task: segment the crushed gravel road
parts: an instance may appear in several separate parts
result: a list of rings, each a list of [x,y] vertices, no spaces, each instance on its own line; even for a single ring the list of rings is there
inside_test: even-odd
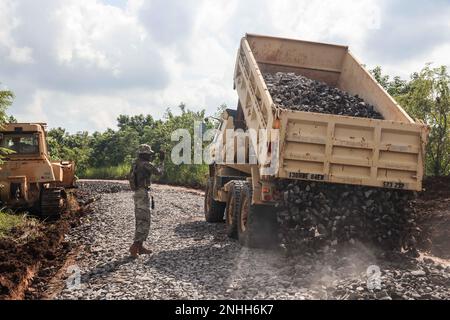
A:
[[[91,205],[92,213],[83,218],[83,223],[67,234],[67,240],[81,247],[75,259],[75,268],[69,270],[80,270],[80,282],[78,286],[73,275],[66,274],[60,281],[64,282],[63,290],[55,294],[55,299],[446,299],[450,298],[450,267],[444,259],[438,263],[431,259],[414,259],[401,255],[386,256],[376,250],[357,244],[341,248],[335,253],[286,257],[280,252],[242,248],[234,241],[227,238],[224,224],[209,224],[204,221],[203,210],[203,195],[200,191],[156,185],[153,189],[157,209],[152,214],[151,234],[148,245],[155,252],[150,256],[141,256],[135,260],[128,258],[128,250],[133,238],[134,220],[132,193],[122,182],[81,182],[79,187],[97,198]]]

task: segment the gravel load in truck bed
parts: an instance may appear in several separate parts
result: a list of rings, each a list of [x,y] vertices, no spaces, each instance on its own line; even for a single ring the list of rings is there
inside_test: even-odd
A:
[[[383,119],[383,116],[375,110],[374,106],[367,103],[358,96],[353,96],[337,88],[330,86],[323,82],[317,81],[292,73],[285,73],[279,72],[275,74],[264,74],[264,79],[274,102],[283,108],[300,111],[359,117],[378,119]]]

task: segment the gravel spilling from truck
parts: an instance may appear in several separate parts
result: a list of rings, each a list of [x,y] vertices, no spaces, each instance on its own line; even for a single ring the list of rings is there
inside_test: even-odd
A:
[[[348,242],[352,244],[358,241],[374,244],[385,250],[410,250],[411,254],[416,255],[415,247],[421,231],[417,225],[416,213],[412,204],[414,197],[413,192],[346,185],[328,184],[304,181],[282,181],[279,188],[284,191],[282,209],[278,210],[279,234],[281,246],[289,252],[300,252],[311,249],[322,251],[333,250],[338,244]]]
[[[80,270],[81,280],[80,287],[68,288],[62,278],[65,289],[57,295],[56,299],[296,299],[449,299],[450,266],[428,260],[424,262],[400,254],[389,257],[357,242],[354,246],[338,244],[337,252],[319,253],[304,253],[289,257],[277,250],[246,249],[227,237],[224,224],[211,224],[204,221],[203,210],[203,195],[188,190],[174,189],[170,187],[154,186],[156,209],[153,213],[150,242],[155,253],[150,256],[142,256],[135,260],[128,259],[128,248],[133,236],[134,224],[132,195],[130,191],[103,194],[99,200],[92,204],[93,214],[84,218],[84,223],[69,234],[67,239],[83,248],[77,257],[75,264]],[[380,268],[380,286],[371,288],[368,281],[367,269],[374,265]],[[89,190],[119,188],[123,187],[113,183],[103,182],[99,184],[82,185]]]
[[[358,96],[353,96],[337,88],[330,86],[323,82],[313,80],[303,76],[292,73],[287,73],[279,72],[275,74],[264,73],[264,79],[274,102],[283,108],[299,111],[311,112],[358,117],[378,119],[383,119],[383,116],[375,110],[374,106],[367,103]]]
[[[361,241],[377,244],[386,249],[410,249],[413,253],[416,239],[420,230],[415,223],[416,219],[414,209],[410,204],[414,197],[412,192],[346,185],[339,185],[301,181],[281,181],[278,190],[285,190],[283,199],[284,203],[283,209],[278,212],[278,221],[280,225],[279,236],[282,246],[288,251],[302,251],[306,249],[327,250],[334,247],[339,243]],[[300,111],[321,113],[378,119],[383,119],[382,115],[376,111],[374,107],[357,96],[353,96],[339,89],[294,73],[279,72],[275,74],[265,74],[264,78],[274,102],[284,108]]]

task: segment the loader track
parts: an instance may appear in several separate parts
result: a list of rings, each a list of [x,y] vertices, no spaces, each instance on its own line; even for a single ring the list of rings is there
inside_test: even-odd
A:
[[[65,199],[65,194],[64,189],[60,188],[50,188],[42,190],[41,197],[41,204],[40,208],[41,214],[44,217],[50,218],[55,217],[59,217],[63,211],[64,207]]]

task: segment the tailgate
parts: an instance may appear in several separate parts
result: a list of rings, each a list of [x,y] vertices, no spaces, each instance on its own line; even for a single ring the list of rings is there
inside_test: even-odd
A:
[[[359,118],[293,111],[280,111],[280,118],[282,122],[281,137],[281,152],[279,172],[278,177],[283,178],[323,181],[329,182],[421,191],[422,185],[424,158],[424,151],[427,134],[427,127],[421,124]]]

